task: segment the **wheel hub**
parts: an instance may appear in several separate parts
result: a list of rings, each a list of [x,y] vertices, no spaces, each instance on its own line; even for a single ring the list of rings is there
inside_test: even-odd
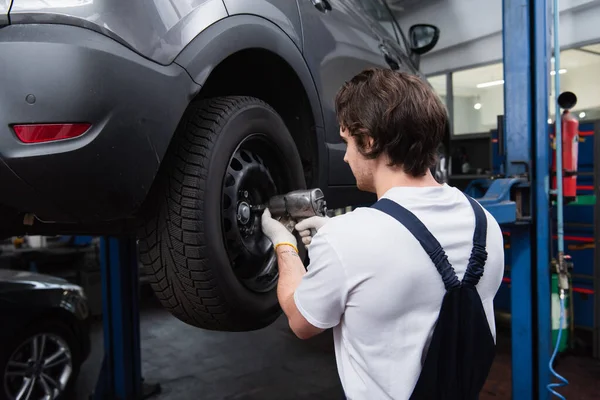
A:
[[[238,207],[237,218],[239,222],[243,225],[247,225],[250,221],[251,215],[250,205],[247,202],[243,201],[241,202],[240,202]]]
[[[257,292],[265,292],[271,290],[277,282],[278,273],[271,243],[263,234],[260,223],[262,212],[259,206],[265,204],[273,195],[277,194],[277,188],[267,164],[263,158],[268,153],[264,144],[251,146],[247,143],[243,142],[233,155],[230,160],[224,181],[222,201],[222,216],[225,244],[234,273],[246,287]]]

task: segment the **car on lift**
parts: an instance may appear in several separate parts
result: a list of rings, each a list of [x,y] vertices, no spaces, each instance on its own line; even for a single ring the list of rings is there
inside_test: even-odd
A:
[[[354,75],[368,67],[390,68],[424,77],[418,68],[420,55],[432,49],[439,39],[439,28],[425,24],[413,25],[406,36],[384,0],[177,0],[166,2],[130,1],[61,1],[0,0],[0,87],[0,236],[62,234],[118,235],[138,234],[140,260],[162,305],[186,323],[206,329],[237,331],[261,329],[281,315],[276,296],[277,269],[271,245],[261,233],[258,214],[242,219],[238,212],[239,203],[262,204],[272,195],[316,186],[324,191],[330,209],[373,202],[372,195],[358,192],[352,173],[343,160],[346,145],[341,141],[333,103],[337,90]],[[443,181],[446,159],[442,156],[433,172]]]
[[[66,398],[74,393],[75,385],[81,366],[90,354],[90,329],[89,310],[85,293],[81,287],[70,283],[64,279],[34,272],[5,269],[0,269],[0,318],[2,325],[0,332],[0,376],[2,382],[0,388],[0,399],[12,400],[19,399],[49,399]]]

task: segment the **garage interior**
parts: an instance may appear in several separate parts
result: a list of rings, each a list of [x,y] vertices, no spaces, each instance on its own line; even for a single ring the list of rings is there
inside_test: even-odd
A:
[[[505,278],[495,300],[498,353],[480,399],[554,399],[549,384],[558,383],[553,389],[566,399],[600,399],[600,201],[600,90],[600,0],[549,1],[388,0],[389,7],[403,30],[418,22],[435,25],[441,30],[438,46],[420,58],[420,70],[447,107],[451,128],[448,151],[447,182],[476,198],[501,224],[505,240]],[[37,272],[76,284],[85,292],[90,316],[89,355],[80,368],[73,399],[278,399],[341,399],[344,395],[337,372],[331,330],[307,341],[296,338],[283,315],[263,329],[247,332],[224,332],[204,330],[183,322],[161,306],[149,284],[151,274],[138,259],[138,244],[133,237],[72,235],[19,235],[3,240],[0,250],[0,270]],[[554,143],[557,120],[566,108],[577,121],[575,128],[562,123],[560,135],[574,135],[577,145],[576,172],[557,185],[554,153],[564,149]],[[558,94],[568,92],[576,94],[575,106],[557,106]],[[385,18],[380,22],[392,36],[396,33],[392,23]],[[565,294],[565,321],[560,320],[561,294]],[[332,216],[352,211],[352,207],[330,209]],[[566,190],[575,190],[570,197],[559,197]],[[560,10],[558,18],[553,11],[557,4]],[[366,3],[372,0],[351,0]]]

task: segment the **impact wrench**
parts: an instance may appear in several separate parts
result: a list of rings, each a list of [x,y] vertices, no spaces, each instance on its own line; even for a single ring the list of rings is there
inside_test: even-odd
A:
[[[322,190],[318,188],[313,189],[299,190],[290,192],[286,194],[273,196],[266,204],[255,206],[250,206],[253,211],[263,211],[267,207],[274,218],[291,218],[297,221],[314,216],[326,217],[327,213],[326,201]],[[316,235],[316,229],[311,229],[311,236]]]

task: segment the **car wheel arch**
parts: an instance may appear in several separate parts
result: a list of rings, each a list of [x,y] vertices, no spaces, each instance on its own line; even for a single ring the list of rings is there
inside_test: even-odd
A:
[[[293,69],[303,85],[311,104],[315,123],[319,126],[323,126],[324,120],[316,84],[301,51],[290,37],[277,25],[261,17],[249,15],[234,15],[218,21],[206,29],[189,43],[176,58],[174,62],[183,67],[197,84],[203,86],[217,66],[231,56],[241,51],[252,49],[261,49],[277,55],[284,60]]]
[[[324,131],[324,121],[321,103],[313,77],[301,51],[290,37],[279,26],[268,20],[254,15],[235,15],[216,22],[201,33],[178,55],[175,62],[184,68],[200,88],[194,95],[193,101],[203,98],[232,95],[241,95],[257,97],[274,107],[286,122],[298,147],[306,167],[307,185],[319,185],[325,168],[326,153]],[[266,79],[261,80],[247,72],[249,62],[253,61],[255,65],[274,65]],[[272,85],[265,85],[266,89],[257,90],[256,86],[266,84],[274,75],[283,78]],[[287,85],[292,77],[295,82],[293,92],[287,93],[280,82],[284,81]],[[250,84],[239,84],[243,79],[257,83],[253,89]],[[296,98],[296,104],[280,100]]]

